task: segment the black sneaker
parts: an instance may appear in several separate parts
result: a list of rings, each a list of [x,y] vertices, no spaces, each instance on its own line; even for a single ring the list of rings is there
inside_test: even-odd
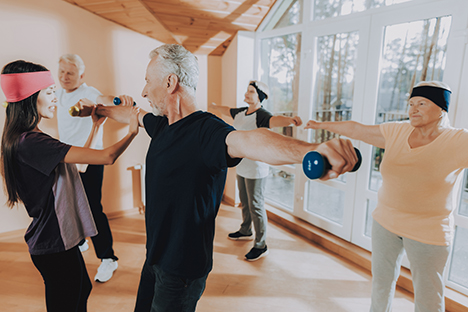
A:
[[[244,235],[238,231],[237,232],[228,234],[228,238],[232,240],[251,240],[253,239],[252,234],[248,235]]]
[[[253,248],[245,255],[245,259],[248,261],[255,261],[269,254],[266,244],[265,247],[260,249],[261,248]]]

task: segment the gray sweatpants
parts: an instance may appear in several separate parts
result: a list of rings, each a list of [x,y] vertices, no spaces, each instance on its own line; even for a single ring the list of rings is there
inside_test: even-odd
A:
[[[395,291],[396,283],[400,273],[400,268],[403,255],[405,250],[410,263],[414,292],[415,312],[445,312],[444,286],[444,274],[449,254],[450,246],[442,246],[426,244],[397,235],[387,230],[375,221],[373,221],[372,232],[372,273],[373,277],[372,281],[371,312],[388,312],[392,311],[392,303]]]
[[[266,244],[267,223],[268,223],[266,211],[264,205],[264,194],[266,178],[254,179],[248,179],[237,175],[237,179],[240,199],[241,200],[243,221],[240,228],[240,233],[247,235],[252,234],[252,222],[255,230],[255,237],[254,248],[264,248]]]

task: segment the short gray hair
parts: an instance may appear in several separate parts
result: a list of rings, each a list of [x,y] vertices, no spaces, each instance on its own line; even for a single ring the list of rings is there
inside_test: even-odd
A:
[[[85,69],[85,66],[83,61],[79,55],[73,54],[65,54],[60,57],[59,62],[62,61],[72,64],[73,64],[77,67],[80,76],[84,73]]]
[[[197,86],[199,74],[199,70],[197,58],[189,51],[182,46],[177,44],[165,44],[151,51],[150,56],[151,59],[157,56],[161,58],[164,69],[163,75],[175,74],[179,79],[179,83],[184,86],[191,88],[195,91]]]

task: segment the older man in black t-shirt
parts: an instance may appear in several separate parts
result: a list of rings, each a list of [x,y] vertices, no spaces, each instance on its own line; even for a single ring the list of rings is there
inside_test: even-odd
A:
[[[283,136],[266,129],[258,129],[250,131],[237,131],[212,114],[197,110],[195,91],[198,79],[198,64],[195,56],[180,45],[168,45],[158,47],[150,53],[151,60],[147,68],[145,85],[142,94],[149,102],[153,110],[152,115],[140,110],[140,124],[152,138],[146,160],[146,210],[147,258],[142,271],[135,311],[195,311],[196,305],[204,290],[207,277],[212,268],[213,243],[215,220],[222,197],[227,168],[236,165],[243,157],[275,165],[299,163],[308,151],[317,150],[328,158],[333,167],[323,179],[333,178],[352,169],[357,160],[352,144],[349,140],[337,139],[321,144],[313,144]],[[122,106],[115,107],[99,106],[96,113],[125,123],[129,122],[128,107]]]

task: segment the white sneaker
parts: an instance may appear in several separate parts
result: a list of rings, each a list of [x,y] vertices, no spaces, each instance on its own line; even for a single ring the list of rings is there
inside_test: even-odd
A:
[[[89,249],[88,240],[84,240],[86,241],[81,245],[79,245],[79,248],[80,252],[84,252],[88,250]]]
[[[109,258],[105,259],[102,259],[101,265],[99,267],[96,275],[95,276],[94,280],[102,283],[106,282],[113,276],[113,272],[118,268],[118,264],[116,260]]]

